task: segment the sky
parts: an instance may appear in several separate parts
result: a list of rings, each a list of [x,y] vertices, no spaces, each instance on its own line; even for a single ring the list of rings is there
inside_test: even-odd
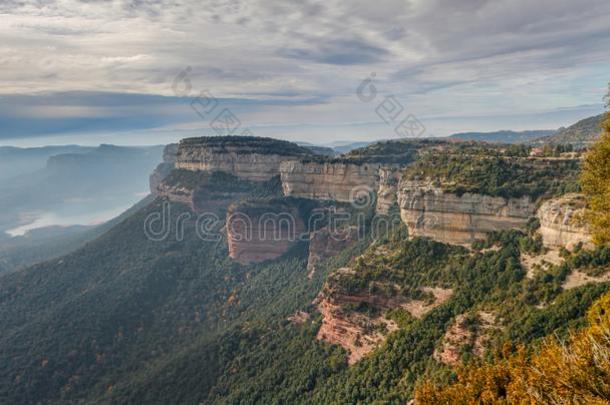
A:
[[[442,136],[457,132],[557,128],[602,111],[610,77],[610,4],[607,0],[454,0],[303,1],[277,0],[222,1],[91,0],[87,1],[5,0],[0,3],[0,145],[31,146],[49,144],[160,144],[191,136],[222,134],[267,136],[321,144],[405,137]]]

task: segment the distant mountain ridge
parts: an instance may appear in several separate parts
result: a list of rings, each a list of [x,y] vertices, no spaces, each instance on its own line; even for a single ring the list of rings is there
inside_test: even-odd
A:
[[[536,144],[570,144],[576,147],[581,148],[588,146],[598,138],[602,132],[601,127],[601,123],[605,114],[601,114],[591,117],[585,118],[566,128],[561,128],[553,134],[538,139],[531,143]]]
[[[468,132],[452,134],[447,138],[469,141],[479,141],[499,143],[523,143],[535,139],[551,135],[558,131],[554,130],[527,130],[523,131],[499,130],[500,131],[486,132]]]
[[[27,148],[22,148],[10,146],[0,146],[0,182],[25,173],[30,173],[40,169],[44,168],[49,158],[56,155],[71,153],[77,153],[81,154],[90,152],[95,150],[95,147],[89,147],[74,145],[66,145],[62,146],[50,146]]]

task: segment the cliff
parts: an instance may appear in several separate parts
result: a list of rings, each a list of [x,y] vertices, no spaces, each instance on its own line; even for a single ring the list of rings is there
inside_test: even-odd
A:
[[[513,198],[494,197],[485,195],[468,193],[460,195],[444,192],[438,187],[429,182],[415,181],[404,181],[399,184],[398,199],[401,218],[408,228],[410,237],[419,236],[429,237],[442,242],[460,245],[468,245],[478,239],[483,239],[488,232],[524,227],[529,219],[535,212],[535,205],[529,197]]]
[[[385,340],[387,333],[399,329],[396,323],[381,316],[370,317],[362,313],[344,311],[341,306],[355,301],[342,301],[321,295],[316,299],[317,307],[323,318],[322,324],[317,335],[317,339],[326,341],[333,344],[338,344],[349,352],[348,359],[348,364],[352,365],[372,351]]]
[[[163,180],[168,176],[175,167],[176,159],[177,161],[178,144],[169,144],[164,148],[163,155],[163,161],[158,165],[150,176],[149,179],[150,190],[153,195],[158,195],[158,188]]]
[[[340,293],[334,290],[334,277],[350,277],[351,268],[343,268],[334,273],[316,299],[315,303],[322,316],[322,324],[317,335],[318,339],[342,346],[349,352],[348,363],[353,364],[378,347],[386,338],[388,333],[398,329],[396,322],[387,317],[388,311],[398,309],[406,311],[414,318],[420,318],[447,300],[453,294],[450,289],[426,287],[421,287],[421,291],[432,296],[431,302],[423,300],[407,298],[399,295],[390,297],[364,292],[348,294]]]
[[[252,195],[262,186],[266,192],[272,193],[274,188],[278,188],[273,181],[260,184],[240,179],[230,174],[219,172],[192,171],[181,169],[174,169],[156,188],[156,195],[172,202],[176,202],[188,205],[192,210],[197,211],[224,209],[234,202]]]
[[[332,200],[340,202],[351,202],[358,193],[369,191],[373,194],[378,188],[380,163],[369,163],[361,164],[345,162],[301,161],[285,161],[280,164],[280,171],[284,195],[304,198],[324,200]]]
[[[266,181],[279,174],[281,162],[290,159],[295,159],[313,154],[309,150],[292,143],[268,138],[242,137],[203,137],[201,138],[190,138],[181,141],[178,149],[176,167],[183,169],[195,171],[199,170],[208,172],[219,171],[231,174],[239,178],[254,181]]]
[[[447,330],[443,338],[441,346],[434,351],[433,356],[436,360],[445,364],[453,366],[459,364],[462,354],[469,352],[479,357],[483,356],[486,350],[491,330],[496,328],[495,314],[486,312],[481,311],[471,314],[462,314],[457,316],[453,323]]]
[[[226,226],[229,251],[229,256],[234,260],[243,264],[256,263],[277,258],[281,256],[293,247],[300,241],[306,238],[306,227],[297,209],[286,202],[281,200],[273,200],[271,201],[250,201],[232,204],[227,211]]]
[[[571,193],[561,197],[549,200],[542,204],[537,213],[537,217],[540,222],[540,227],[539,231],[543,238],[544,245],[550,248],[557,248],[564,247],[570,250],[574,248],[577,244],[581,243],[587,247],[592,247],[591,238],[587,225],[584,219],[586,201],[583,195]]]
[[[319,263],[336,255],[358,242],[358,228],[354,226],[332,231],[327,227],[310,233],[309,241],[310,239],[308,262],[307,267],[308,273],[308,277],[312,278],[315,273]]]
[[[401,178],[400,169],[393,167],[383,167],[379,169],[379,184],[377,192],[376,207],[376,211],[378,214],[385,215],[389,214],[394,208],[397,208],[397,188]]]

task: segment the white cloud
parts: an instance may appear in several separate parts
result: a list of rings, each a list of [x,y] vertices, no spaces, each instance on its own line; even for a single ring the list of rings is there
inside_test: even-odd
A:
[[[226,0],[165,2],[137,0],[109,1],[5,1],[0,6],[0,92],[4,94],[28,94],[40,92],[95,91],[172,95],[171,82],[178,72],[191,65],[193,85],[198,89],[211,89],[217,97],[287,100],[291,97],[323,97],[325,105],[288,106],[249,114],[254,123],[307,122],[313,120],[343,122],[375,119],[369,106],[360,105],[354,93],[361,80],[376,71],[378,84],[387,94],[395,94],[419,116],[495,115],[504,111],[527,113],[601,102],[605,83],[591,84],[591,77],[604,81],[602,72],[610,66],[610,3],[606,0],[544,0],[536,2],[529,0],[420,0],[344,1]]]

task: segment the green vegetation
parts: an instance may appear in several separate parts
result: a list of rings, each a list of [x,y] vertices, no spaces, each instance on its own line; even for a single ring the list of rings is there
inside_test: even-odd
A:
[[[609,289],[610,283],[590,284],[564,291],[565,280],[574,270],[597,276],[610,269],[610,249],[563,251],[564,262],[529,274],[522,263],[523,255],[538,255],[546,251],[536,233],[539,223],[533,219],[524,231],[494,232],[468,249],[423,238],[408,239],[404,226],[372,240],[367,239],[321,263],[311,280],[307,274],[308,242],[300,242],[279,259],[243,266],[230,260],[222,224],[218,224],[219,241],[201,241],[196,235],[194,213],[180,203],[171,205],[168,237],[157,243],[146,238],[141,225],[162,208],[159,199],[142,208],[78,251],[0,278],[0,399],[7,403],[321,403],[403,403],[411,399],[419,383],[419,397],[451,398],[447,387],[463,378],[480,381],[479,366],[498,381],[497,395],[464,398],[507,398],[506,380],[511,381],[512,364],[527,367],[527,358],[511,352],[517,346],[537,347],[548,335],[568,336],[570,328],[584,327],[586,310]],[[538,198],[577,190],[577,160],[529,158],[530,147],[436,141],[379,143],[348,155],[344,159],[418,159],[406,172],[411,179],[427,178],[455,193],[472,192],[509,197],[528,195]],[[342,313],[358,312],[358,316],[383,316],[396,322],[399,330],[386,333],[387,341],[350,368],[345,350],[315,339],[322,320],[312,303],[320,291],[332,298],[341,295],[382,298],[405,303],[416,300],[435,305],[426,312],[412,314],[404,307],[387,308],[364,299],[341,308]],[[251,183],[225,174],[174,170],[165,184],[195,190],[204,202],[231,193],[237,208],[252,213],[294,209],[306,220],[315,208],[324,208],[326,204],[304,199],[282,198],[279,177],[264,183]],[[464,314],[470,329],[487,335],[485,358],[475,356],[473,343],[459,348],[460,357],[472,363],[472,371],[456,371],[432,358],[450,324]],[[253,137],[193,138],[182,143],[207,143],[220,146],[252,144]],[[480,311],[493,314],[494,324],[485,332],[476,315]],[[605,309],[605,300],[590,315],[592,327]],[[307,311],[309,319],[287,320],[298,311]],[[434,293],[440,289],[447,294],[440,303]],[[585,367],[586,372],[602,373],[595,367]],[[256,137],[261,146],[270,141]],[[334,271],[347,266],[354,271]],[[372,227],[369,211],[366,226]]]
[[[280,155],[293,155],[297,156],[314,154],[311,150],[291,142],[272,138],[248,136],[211,136],[207,137],[203,137],[187,138],[180,141],[181,145],[203,146],[216,149],[218,153],[222,153],[222,150],[228,148],[243,148],[242,152],[237,151],[237,153],[279,154]]]
[[[208,378],[211,385],[222,374],[222,362],[215,344],[224,345],[224,334],[247,322],[284,319],[299,308],[307,307],[321,287],[323,270],[311,282],[306,275],[306,246],[299,244],[282,259],[258,265],[243,266],[228,260],[226,242],[204,242],[196,237],[194,219],[184,221],[184,240],[178,242],[173,227],[167,240],[158,243],[148,240],[142,231],[142,224],[148,215],[161,210],[160,203],[155,203],[126,220],[98,239],[72,254],[4,277],[0,286],[0,321],[4,328],[0,341],[0,395],[7,403],[66,402],[89,396],[92,403],[101,395],[118,395],[118,402],[125,402],[120,387],[130,387],[143,383],[141,373],[148,375],[178,361],[190,361],[190,351],[215,358],[221,363],[205,362],[197,365],[196,379]],[[157,400],[164,403],[172,402],[187,380],[178,380]],[[177,218],[188,213],[186,207],[173,203],[170,223],[175,224]],[[193,395],[202,395],[207,385],[202,381]]]
[[[581,149],[590,146],[599,137],[602,132],[601,128],[604,118],[604,114],[599,115],[586,118],[566,128],[559,129],[555,134],[532,141],[532,143],[539,144],[562,145],[571,145],[576,149]]]
[[[610,397],[610,339],[610,318],[608,314],[610,310],[610,294],[606,294],[595,302],[588,311],[588,327],[580,331],[572,332],[566,341],[551,337],[547,338],[534,353],[528,356],[526,349],[522,347],[515,353],[505,350],[497,356],[494,362],[481,364],[477,362],[459,369],[456,377],[452,383],[446,385],[427,381],[419,386],[415,396],[418,403],[425,404],[454,403],[570,403],[607,404]]]
[[[362,148],[355,149],[343,155],[347,159],[362,162],[372,162],[404,164],[408,164],[412,162],[417,158],[419,150],[425,148],[437,145],[443,144],[445,141],[427,140],[390,140],[374,143]]]
[[[530,196],[534,199],[559,195],[578,191],[579,161],[575,159],[548,160],[524,157],[527,153],[527,148],[513,145],[509,149],[472,147],[470,148],[463,146],[453,149],[426,151],[423,156],[407,169],[405,175],[408,180],[430,180],[448,192],[460,194],[467,193],[479,193],[493,196],[510,197]]]
[[[588,199],[589,208],[586,215],[588,220],[591,225],[594,242],[598,244],[610,245],[610,113],[607,113],[603,122],[603,133],[601,137],[592,147],[586,156],[581,179],[583,191]]]

